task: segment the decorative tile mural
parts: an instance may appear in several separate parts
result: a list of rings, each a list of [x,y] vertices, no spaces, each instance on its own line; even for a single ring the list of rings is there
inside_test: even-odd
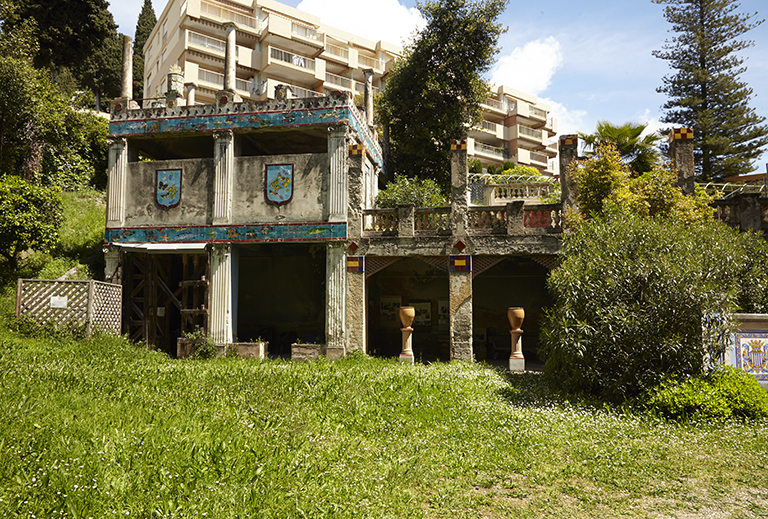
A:
[[[337,241],[346,239],[346,223],[308,223],[280,224],[268,223],[264,224],[225,226],[154,227],[112,228],[105,230],[105,242],[110,243],[165,243],[224,242],[256,242]]]
[[[179,204],[181,195],[181,187],[182,169],[162,169],[156,171],[156,201],[160,206],[168,208],[174,207]]]
[[[320,108],[307,108],[291,110],[224,113],[214,113],[213,106],[207,105],[199,109],[201,113],[169,117],[151,117],[140,119],[111,119],[108,132],[112,136],[132,136],[171,132],[207,132],[225,129],[271,127],[295,127],[324,125],[328,126],[347,122],[363,143],[365,149],[378,165],[383,164],[378,144],[375,144],[359,119],[356,111],[347,106]]]
[[[734,351],[735,361],[735,366],[754,376],[761,381],[768,381],[768,333],[764,332],[740,332],[735,334],[735,347]]]
[[[293,181],[294,177],[293,170],[293,164],[266,164],[265,195],[266,200],[277,205],[282,205],[291,201],[293,193]]]
[[[365,272],[365,256],[347,256],[347,272]]]
[[[472,272],[472,266],[471,255],[449,255],[449,271],[465,271]]]

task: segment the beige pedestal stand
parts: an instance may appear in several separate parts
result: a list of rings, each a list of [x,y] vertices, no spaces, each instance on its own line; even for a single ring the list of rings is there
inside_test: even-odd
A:
[[[405,307],[400,307],[399,315],[403,328],[401,328],[402,336],[402,350],[398,360],[413,364],[414,362],[414,357],[412,347],[412,337],[413,329],[411,326],[415,317],[415,312],[414,307],[407,306]]]
[[[521,327],[525,315],[523,307],[509,307],[507,315],[510,325],[514,329],[510,330],[511,338],[511,354],[509,360],[509,371],[514,372],[525,371],[525,360],[522,351],[522,339],[523,331]]]

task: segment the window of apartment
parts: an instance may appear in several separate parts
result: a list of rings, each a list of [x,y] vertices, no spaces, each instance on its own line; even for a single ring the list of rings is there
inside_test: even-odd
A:
[[[164,63],[166,59],[167,51],[167,49],[164,49],[162,53],[160,62]]]
[[[152,52],[152,48],[151,45],[147,51],[145,60],[149,61],[151,60]]]
[[[166,41],[167,39],[167,27],[168,23],[167,20],[163,22],[162,31],[162,41],[163,45]]]

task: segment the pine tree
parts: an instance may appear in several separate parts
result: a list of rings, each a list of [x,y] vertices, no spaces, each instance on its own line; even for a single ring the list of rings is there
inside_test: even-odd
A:
[[[768,142],[768,126],[764,125],[765,117],[757,115],[749,105],[753,90],[737,78],[746,70],[743,58],[736,54],[754,45],[753,41],[740,39],[742,35],[760,25],[764,20],[753,20],[755,14],[741,14],[736,11],[740,5],[734,0],[652,0],[656,3],[666,4],[665,17],[673,26],[674,37],[665,41],[662,50],[653,51],[654,56],[666,60],[676,72],[663,78],[663,85],[656,90],[670,98],[661,108],[667,112],[661,121],[694,128],[695,161],[697,176],[704,181],[753,172],[751,161],[759,157],[762,149]]]
[[[135,34],[133,53],[133,90],[134,98],[139,99],[144,97],[143,87],[144,85],[144,68],[145,62],[143,48],[149,37],[157,21],[151,0],[144,0],[143,6],[138,19]]]

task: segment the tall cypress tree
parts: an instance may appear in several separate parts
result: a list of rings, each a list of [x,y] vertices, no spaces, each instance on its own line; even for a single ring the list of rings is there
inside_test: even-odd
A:
[[[144,66],[145,62],[143,48],[149,37],[157,21],[151,0],[144,0],[143,6],[137,21],[133,51],[133,90],[134,98],[139,99],[144,97],[143,87],[144,85]]]
[[[765,117],[759,116],[749,105],[753,90],[737,78],[746,70],[743,58],[736,54],[753,46],[753,41],[741,39],[744,34],[761,24],[764,20],[752,20],[756,14],[737,13],[739,5],[735,0],[652,0],[657,3],[666,5],[664,16],[673,26],[674,37],[665,41],[662,50],[653,51],[654,56],[667,60],[676,73],[663,77],[663,85],[656,90],[670,98],[662,107],[666,112],[661,121],[694,128],[695,161],[697,177],[707,180],[748,173],[754,170],[751,161],[759,157],[762,149],[768,142],[768,126],[764,125]]]

